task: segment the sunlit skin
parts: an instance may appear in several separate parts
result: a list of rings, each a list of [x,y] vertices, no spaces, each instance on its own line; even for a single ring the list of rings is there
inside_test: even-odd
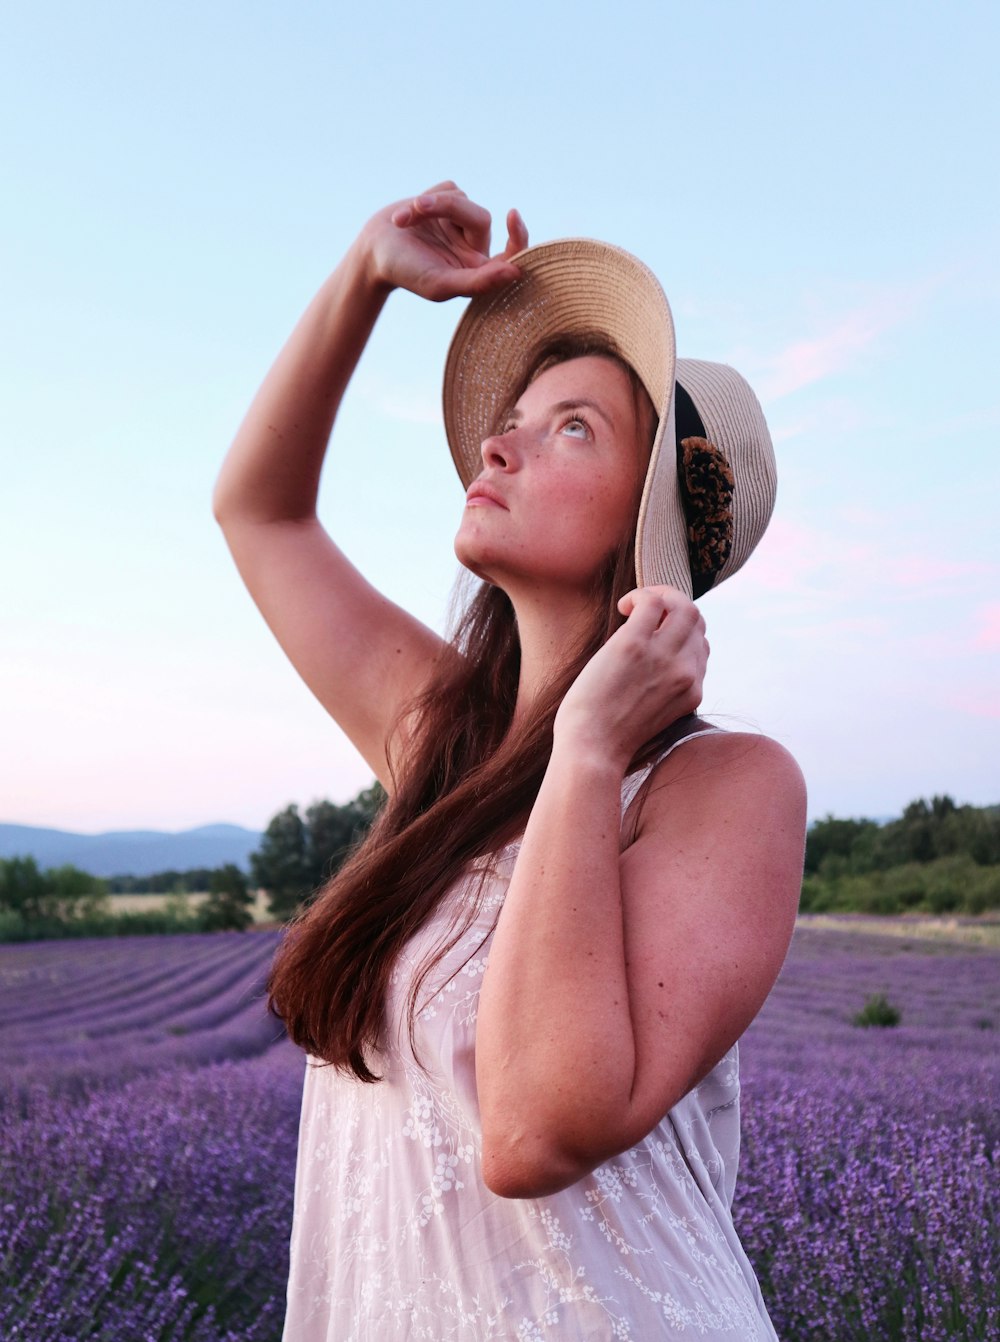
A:
[[[568,653],[592,627],[595,577],[631,526],[647,463],[650,424],[639,425],[631,380],[615,360],[589,355],[557,365],[540,374],[521,395],[501,431],[482,443],[483,470],[470,487],[454,548],[462,563],[506,591],[515,611],[522,653],[515,722],[528,712],[538,693],[561,668]],[[692,607],[688,647],[697,677],[704,671],[704,628]],[[647,600],[668,589],[650,589],[642,599]]]
[[[517,592],[527,587],[539,595],[544,588],[569,600],[589,594],[592,581],[631,523],[647,455],[640,443],[634,394],[627,374],[614,360],[589,355],[557,365],[540,374],[525,390],[499,433],[486,439],[482,446],[483,470],[470,489],[454,547],[459,560],[479,575],[504,588],[516,603]]]

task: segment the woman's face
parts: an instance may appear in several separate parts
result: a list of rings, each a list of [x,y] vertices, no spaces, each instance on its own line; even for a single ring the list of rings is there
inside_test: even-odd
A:
[[[637,500],[648,462],[650,425],[637,423],[636,399],[628,373],[614,360],[598,355],[576,358],[547,369],[528,385],[500,433],[486,439],[482,446],[483,469],[471,486],[455,543],[456,555],[467,568],[512,594],[518,588],[565,590],[576,594],[590,592],[595,577],[634,522]]]

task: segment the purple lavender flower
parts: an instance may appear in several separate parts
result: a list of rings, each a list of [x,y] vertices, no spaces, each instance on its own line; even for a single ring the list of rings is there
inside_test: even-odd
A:
[[[277,1342],[281,1331],[302,1058],[263,1009],[263,982],[278,934],[219,934],[0,946],[0,1337],[11,1342],[78,1342],[86,1338],[199,1342]],[[742,1045],[745,1138],[735,1214],[783,1342],[927,1342],[1000,1338],[1000,1049],[1000,954],[911,948],[853,933],[812,934],[807,927],[798,937],[778,984]],[[849,1022],[870,995],[882,992],[901,1010],[903,1023],[891,1031],[860,1031]]]

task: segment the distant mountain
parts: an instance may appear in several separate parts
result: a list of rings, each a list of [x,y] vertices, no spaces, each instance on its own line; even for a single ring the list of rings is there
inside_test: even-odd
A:
[[[229,862],[248,870],[250,854],[258,848],[262,837],[260,832],[229,824],[212,824],[174,833],[150,830],[114,831],[91,835],[24,825],[0,824],[0,858],[31,855],[42,868],[71,864],[96,876],[147,875],[168,870],[182,871],[197,868],[216,868]]]

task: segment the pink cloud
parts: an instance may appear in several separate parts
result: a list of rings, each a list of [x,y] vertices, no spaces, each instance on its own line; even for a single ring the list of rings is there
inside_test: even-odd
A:
[[[976,613],[979,627],[973,639],[972,648],[979,650],[1000,650],[1000,603],[994,602],[981,607]]]
[[[807,527],[776,518],[771,524],[753,557],[744,581],[770,591],[790,593],[801,589],[804,567],[814,554],[812,542],[816,534]]]
[[[840,371],[871,345],[882,331],[900,321],[903,315],[901,307],[877,307],[852,312],[824,335],[808,340],[795,341],[773,356],[769,370],[761,381],[761,399],[773,401]]]
[[[871,414],[865,413],[842,397],[827,396],[800,412],[795,419],[784,420],[779,412],[768,417],[773,440],[777,444],[804,437],[819,430],[825,433],[838,432],[845,434],[851,433],[863,426],[871,432],[873,421]]]
[[[760,382],[760,391],[763,401],[775,400],[803,387],[820,381],[845,368],[859,355],[875,343],[879,336],[905,319],[912,312],[913,296],[904,294],[888,295],[848,314],[825,333],[812,339],[795,341],[773,355]]]
[[[752,583],[770,592],[788,595],[836,597],[869,592],[875,575],[880,591],[894,590],[902,595],[947,592],[996,575],[997,567],[981,561],[949,559],[925,552],[891,553],[892,538],[886,535],[879,514],[857,508],[842,517],[849,525],[839,530],[813,527],[779,517],[771,524],[747,569],[744,585]],[[1000,602],[980,608],[981,625],[974,644],[978,648],[1000,648]]]
[[[874,549],[870,543],[847,542],[830,531],[808,526],[782,518],[776,518],[769,527],[747,570],[746,581],[773,592],[804,594],[818,590],[814,575],[824,570],[841,574],[852,572],[869,573],[874,559]]]
[[[969,694],[962,694],[950,696],[950,706],[959,711],[977,717],[981,717],[989,719],[1000,719],[1000,693],[985,693],[974,691]]]

